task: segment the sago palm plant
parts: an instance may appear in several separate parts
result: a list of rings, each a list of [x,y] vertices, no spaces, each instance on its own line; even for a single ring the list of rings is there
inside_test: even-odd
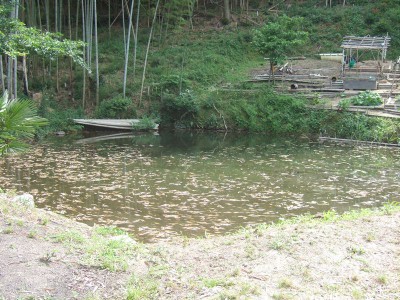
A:
[[[19,99],[9,100],[6,92],[0,99],[0,156],[8,152],[20,151],[27,148],[25,141],[32,139],[34,136],[36,129],[47,124],[47,120],[38,116],[35,103],[29,100],[23,100]]]

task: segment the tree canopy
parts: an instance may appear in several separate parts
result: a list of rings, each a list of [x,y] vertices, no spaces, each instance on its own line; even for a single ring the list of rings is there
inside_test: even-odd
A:
[[[256,30],[254,32],[253,44],[256,50],[261,54],[269,57],[271,68],[275,65],[282,62],[287,56],[291,52],[295,50],[299,47],[305,44],[308,38],[308,33],[301,30],[303,18],[297,17],[291,18],[285,15],[277,18],[276,21],[268,23]]]
[[[31,53],[35,53],[43,57],[53,59],[59,56],[70,56],[74,61],[82,66],[85,66],[83,59],[82,59],[84,43],[80,41],[72,41],[67,39],[63,39],[61,34],[57,33],[43,32],[36,28],[27,26],[16,18],[12,17],[13,5],[11,1],[7,1],[0,5],[0,55],[6,55],[13,58],[27,55]]]

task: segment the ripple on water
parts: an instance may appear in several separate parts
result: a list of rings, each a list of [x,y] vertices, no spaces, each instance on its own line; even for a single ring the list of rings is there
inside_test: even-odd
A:
[[[80,221],[92,224],[116,225],[129,231],[142,239],[167,238],[173,235],[182,234],[189,236],[232,231],[248,224],[273,221],[279,218],[331,209],[342,211],[351,208],[376,206],[385,201],[398,199],[399,193],[398,181],[400,177],[400,153],[398,149],[340,146],[329,144],[314,144],[272,139],[265,136],[257,136],[193,135],[189,137],[179,134],[175,136],[150,136],[99,142],[91,144],[75,143],[68,140],[63,144],[47,141],[35,147],[31,152],[3,158],[0,162],[0,186],[33,193],[38,205],[75,218]]]

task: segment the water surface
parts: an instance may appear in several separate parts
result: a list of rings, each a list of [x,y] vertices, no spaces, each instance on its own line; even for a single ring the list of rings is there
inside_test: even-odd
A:
[[[310,212],[314,213],[330,209],[342,211],[354,208],[378,206],[386,201],[399,200],[400,162],[400,150],[374,147],[323,144],[286,139],[276,139],[263,135],[233,134],[200,134],[184,133],[122,137],[98,141],[91,139],[80,140],[69,137],[44,140],[28,153],[2,158],[0,162],[0,186],[29,192],[35,195],[37,206],[63,214],[85,223],[115,225],[130,231],[140,239],[146,241],[181,234],[189,236],[230,232],[248,224],[272,221]]]

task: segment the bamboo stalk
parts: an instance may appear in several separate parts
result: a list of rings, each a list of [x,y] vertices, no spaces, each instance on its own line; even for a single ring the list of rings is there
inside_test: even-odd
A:
[[[148,42],[145,57],[143,72],[142,79],[140,95],[139,102],[139,107],[141,104],[143,94],[144,84],[146,71],[147,65],[148,55],[150,47],[154,26],[156,19],[158,8],[160,0],[157,0],[157,2],[155,10],[151,27]]]
[[[140,4],[141,0],[138,0],[137,11],[136,22],[135,41],[134,50],[133,73],[134,78],[136,74],[136,65],[137,53],[138,35],[139,24],[140,10]]]
[[[123,87],[123,97],[126,97],[126,92],[127,76],[128,70],[129,56],[130,44],[130,40],[132,25],[132,21],[134,4],[134,0],[132,0],[131,3],[130,11],[129,16],[129,20],[128,33],[127,42],[125,50],[126,55],[125,56],[124,74]]]
[[[12,66],[13,66],[11,57],[7,56],[6,55],[7,63],[7,88],[8,92],[12,99],[12,86],[13,88],[12,81]]]
[[[55,0],[55,32],[58,32],[58,24],[59,20],[58,11],[59,11],[58,6],[58,0]],[[56,61],[56,91],[59,92],[59,60],[57,56]]]
[[[111,38],[111,0],[109,0],[108,3],[108,24],[109,38]]]
[[[82,40],[85,41],[86,41],[86,36],[85,17],[85,7],[84,0],[82,0],[81,5],[82,3],[82,9],[81,7],[82,13]],[[83,109],[85,109],[86,99],[85,100],[86,90],[86,70],[87,69],[83,68],[83,78],[82,105]],[[84,48],[83,54],[83,58],[86,63],[86,53]]]
[[[14,88],[14,94],[13,99],[16,99],[17,97],[17,62],[18,64],[17,59],[18,58],[14,58],[13,60],[14,64],[13,76],[14,76],[13,80]],[[16,0],[15,3],[15,14],[14,16],[16,20],[18,20],[19,12],[19,0]]]
[[[71,95],[73,95],[73,62],[72,58],[70,58],[69,63],[69,90]],[[68,4],[67,2],[68,8],[68,25],[69,35],[69,39],[72,40],[72,34],[71,15],[71,6],[70,0],[68,0]],[[78,16],[77,17],[78,19]]]
[[[22,57],[23,61],[23,78],[24,90],[24,94],[27,96],[29,96],[29,90],[28,79],[27,70],[26,57],[25,55]]]
[[[3,57],[4,56],[0,55],[0,78],[2,86],[2,94],[4,94],[6,89],[5,88],[4,76],[3,71]]]
[[[42,30],[42,26],[41,13],[40,4],[40,0],[37,0],[37,8],[38,16],[39,26],[40,30]]]
[[[99,104],[99,85],[100,87],[99,78],[99,63],[98,56],[99,58],[98,45],[98,40],[97,21],[97,0],[94,0],[94,24],[95,44],[95,56],[96,76],[96,106],[100,105]]]

